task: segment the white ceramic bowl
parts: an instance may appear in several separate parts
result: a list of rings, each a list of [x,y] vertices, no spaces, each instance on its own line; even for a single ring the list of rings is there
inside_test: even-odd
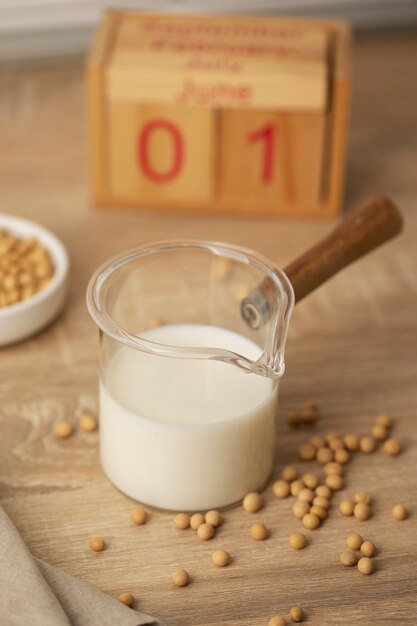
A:
[[[28,220],[10,215],[0,213],[0,227],[19,237],[35,237],[49,251],[55,267],[53,277],[47,286],[28,299],[9,306],[0,308],[0,346],[8,345],[29,337],[44,327],[56,317],[64,305],[68,289],[69,260],[67,252],[63,244],[50,231],[39,225]]]

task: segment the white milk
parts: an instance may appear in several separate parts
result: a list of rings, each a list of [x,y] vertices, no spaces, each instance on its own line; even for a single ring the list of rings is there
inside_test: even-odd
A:
[[[266,378],[243,370],[235,366],[218,361],[162,357],[121,346],[111,358],[100,386],[100,405],[101,460],[105,472],[117,487],[131,497],[147,504],[166,509],[194,511],[224,506],[236,502],[248,492],[262,487],[272,470],[274,451],[274,426],[277,401],[277,384]],[[243,336],[221,328],[201,325],[167,325],[144,332],[141,336],[154,342],[180,346],[221,347],[256,360],[262,352],[258,346]]]

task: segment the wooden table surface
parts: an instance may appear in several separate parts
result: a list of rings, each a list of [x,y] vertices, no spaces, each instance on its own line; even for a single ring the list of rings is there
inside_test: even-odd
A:
[[[265,491],[266,507],[252,518],[239,507],[226,512],[226,521],[213,541],[201,544],[191,532],[174,531],[169,513],[151,512],[147,526],[133,528],[128,517],[133,503],[109,484],[99,465],[97,435],[79,434],[66,441],[57,441],[51,434],[53,422],[62,417],[74,419],[85,411],[97,410],[97,331],[87,313],[84,298],[87,282],[94,268],[112,254],[146,241],[168,237],[193,237],[226,240],[257,249],[278,264],[286,263],[329,230],[333,223],[326,221],[167,215],[128,211],[101,212],[90,207],[87,187],[82,62],[73,61],[53,66],[2,68],[0,83],[0,210],[38,220],[56,232],[69,248],[72,266],[70,298],[64,314],[53,325],[33,339],[0,351],[0,500],[34,554],[113,596],[129,589],[138,599],[137,608],[163,618],[168,626],[265,625],[272,614],[286,613],[293,604],[304,607],[310,624],[318,626],[387,625],[417,624],[417,606],[416,391],[417,247],[415,242],[417,185],[416,166],[417,39],[414,32],[361,36],[356,43],[354,57],[354,95],[349,157],[347,208],[374,191],[392,196],[405,213],[406,231],[400,238],[343,273],[299,305],[293,317],[287,348],[287,371],[282,381],[276,471],[295,460],[297,445],[310,436],[311,430],[290,431],[283,416],[312,397],[320,405],[320,419],[314,431],[369,432],[375,413],[386,411],[395,418],[395,433],[404,444],[404,452],[394,460],[378,452],[370,456],[359,455],[348,468],[346,489],[335,497],[336,502],[360,489],[372,494],[373,518],[365,523],[342,517],[334,506],[328,519],[318,531],[308,531],[310,547],[297,553],[288,546],[288,534],[302,528],[291,512],[291,500],[276,501],[269,488]],[[348,531],[358,531],[377,543],[376,573],[368,578],[338,564]],[[174,588],[170,581],[171,571],[180,565],[189,569],[194,582],[185,589]],[[212,567],[209,556],[216,547],[228,548],[234,561],[226,570]],[[266,542],[252,542],[248,533],[253,520],[265,521],[272,533]],[[391,507],[399,501],[410,506],[411,517],[402,523],[391,519]],[[109,549],[97,555],[87,548],[92,534],[104,535]]]

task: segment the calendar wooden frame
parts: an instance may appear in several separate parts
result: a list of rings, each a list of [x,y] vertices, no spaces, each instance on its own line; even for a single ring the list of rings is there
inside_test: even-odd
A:
[[[218,177],[212,196],[201,200],[187,196],[186,189],[182,197],[158,196],[149,190],[142,192],[133,200],[111,190],[109,167],[110,157],[108,112],[110,104],[106,95],[106,70],[113,48],[118,27],[127,15],[132,15],[132,11],[108,11],[104,15],[95,36],[87,64],[88,119],[90,152],[90,174],[93,203],[101,207],[122,207],[143,208],[167,211],[180,211],[216,213],[233,213],[243,215],[289,215],[326,217],[336,215],[342,208],[345,178],[345,162],[350,96],[350,71],[351,29],[347,23],[338,21],[303,20],[288,18],[263,18],[290,26],[295,25],[327,32],[330,42],[328,58],[329,78],[328,108],[319,115],[323,115],[323,162],[319,196],[313,201],[293,202],[289,196],[285,201],[275,202],[273,198],[266,202],[237,192],[226,196],[218,191],[224,187],[220,179],[218,146],[212,175]],[[215,133],[220,130],[219,111],[214,111]],[[227,108],[228,115],[233,112],[233,108]],[[205,152],[200,159],[207,159]]]

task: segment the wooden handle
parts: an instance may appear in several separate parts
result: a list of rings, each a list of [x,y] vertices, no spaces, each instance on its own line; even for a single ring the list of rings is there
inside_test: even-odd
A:
[[[363,204],[352,210],[330,234],[316,245],[290,264],[284,269],[294,289],[296,303],[306,296],[343,268],[376,248],[396,235],[401,231],[403,222],[401,214],[393,202],[387,198],[376,196],[366,200]]]
[[[297,303],[340,270],[398,234],[402,228],[402,218],[400,212],[392,201],[383,197],[376,196],[369,199],[349,213],[333,231],[324,239],[286,267],[284,270],[293,287],[295,295],[295,303]],[[265,324],[270,315],[271,305],[275,299],[276,289],[270,279],[266,277],[250,295],[241,301],[241,315],[250,327],[256,329]]]

